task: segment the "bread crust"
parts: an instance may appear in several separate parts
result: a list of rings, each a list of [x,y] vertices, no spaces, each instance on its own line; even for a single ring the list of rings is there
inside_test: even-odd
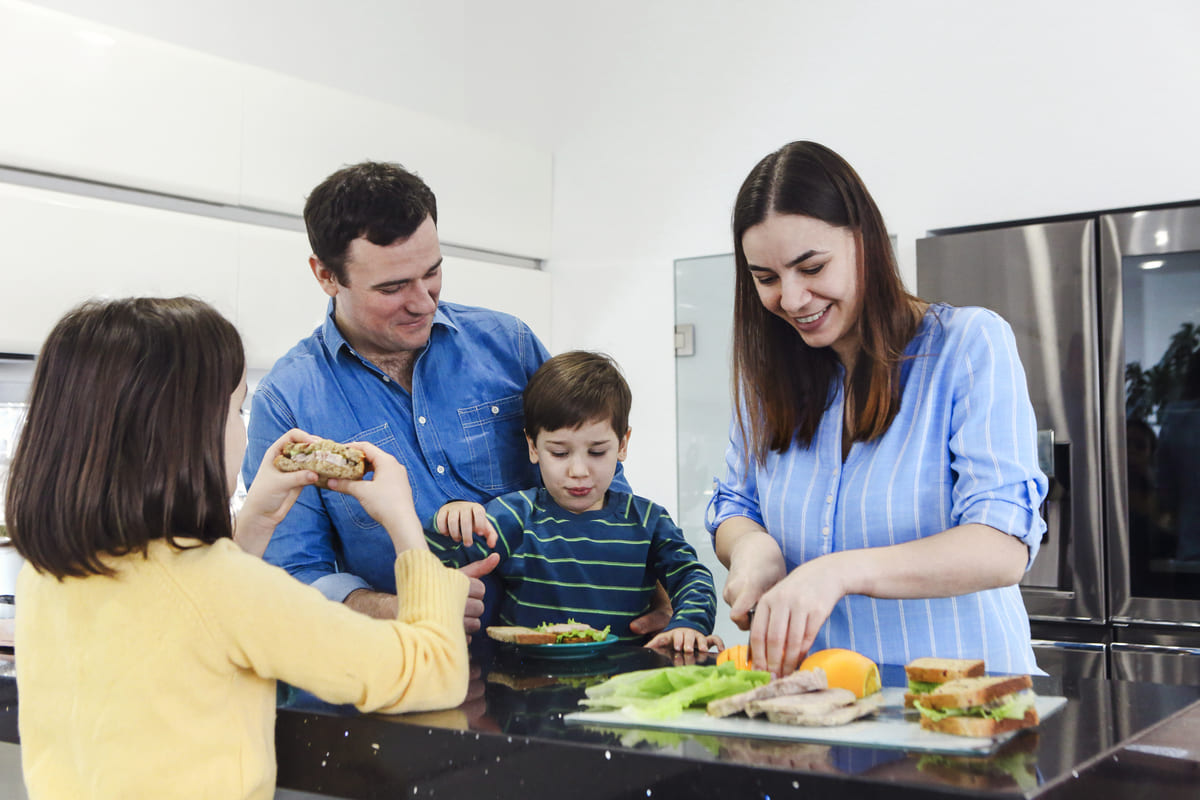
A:
[[[530,628],[518,626],[491,626],[486,629],[487,635],[494,640],[511,644],[554,644],[557,639],[556,633],[542,632]]]
[[[922,706],[933,709],[962,708],[984,705],[1002,696],[1033,687],[1030,675],[1011,675],[958,679],[947,681],[933,691],[918,697]]]
[[[316,442],[308,443],[292,443],[284,446],[282,455],[276,457],[273,462],[274,466],[281,471],[288,472],[307,470],[314,472],[319,476],[318,485],[327,489],[329,478],[349,480],[361,480],[365,472],[365,453],[359,449],[327,439],[321,439]],[[342,457],[351,463],[347,465],[332,464],[325,460],[315,459],[299,462],[293,459],[295,455],[320,452],[331,453]]]
[[[1009,732],[1038,725],[1040,721],[1036,709],[1031,707],[1022,719],[1013,719],[995,720],[978,717],[968,717],[960,716],[948,717],[935,722],[924,716],[920,719],[921,728],[950,734],[978,738],[988,738]]]
[[[952,659],[928,657],[916,658],[905,666],[906,675],[911,680],[926,683],[943,683],[949,680],[961,678],[983,676],[985,671],[985,662],[981,659]]]

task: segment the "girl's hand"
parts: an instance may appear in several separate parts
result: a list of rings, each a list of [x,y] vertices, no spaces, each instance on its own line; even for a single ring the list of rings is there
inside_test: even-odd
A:
[[[476,502],[464,501],[452,501],[443,505],[436,514],[435,525],[437,531],[468,547],[473,545],[473,534],[484,538],[488,548],[495,548],[498,538],[497,533],[487,518],[484,506]]]
[[[266,452],[235,522],[234,540],[247,552],[259,556],[263,554],[276,526],[283,520],[304,487],[316,483],[319,476],[312,471],[282,472],[274,466],[274,459],[280,455],[287,444],[317,441],[318,437],[297,429],[291,429],[279,438]]]
[[[777,543],[764,531],[759,530],[743,533],[731,549],[729,573],[723,591],[723,597],[730,607],[730,618],[742,630],[750,629],[756,605],[764,594],[786,576],[785,562]]]
[[[750,647],[755,669],[764,669],[777,676],[787,675],[797,669],[835,605],[846,594],[839,568],[844,559],[825,555],[799,566],[758,599],[750,631]]]
[[[329,489],[355,497],[370,516],[382,524],[392,538],[397,554],[413,548],[427,549],[424,533],[416,512],[406,469],[394,457],[372,444],[365,442],[354,442],[348,444],[363,451],[374,475],[372,480],[328,479]]]

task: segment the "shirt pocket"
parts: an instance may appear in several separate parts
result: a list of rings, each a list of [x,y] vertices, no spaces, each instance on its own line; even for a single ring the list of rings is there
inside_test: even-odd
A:
[[[380,527],[380,523],[368,514],[357,499],[339,492],[325,491],[325,495],[333,495],[336,499],[331,505],[331,512],[335,517],[335,523],[339,529],[343,528],[341,521],[349,521],[356,529],[365,530]],[[397,442],[387,422],[355,434],[345,441],[362,441],[370,443],[399,459]]]
[[[468,474],[471,481],[479,488],[494,495],[529,487],[517,485],[526,471],[521,468],[528,460],[528,451],[523,428],[523,406],[521,393],[459,409],[458,414],[468,455]]]

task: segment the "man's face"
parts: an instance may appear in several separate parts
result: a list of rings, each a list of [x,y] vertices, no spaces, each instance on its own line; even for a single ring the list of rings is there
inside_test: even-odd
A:
[[[431,218],[427,218],[410,237],[386,246],[374,245],[362,236],[349,243],[345,264],[345,283],[341,283],[316,257],[310,258],[310,264],[324,291],[335,300],[335,319],[342,334],[356,351],[367,357],[396,355],[418,351],[428,342],[441,288],[441,253],[436,227]]]

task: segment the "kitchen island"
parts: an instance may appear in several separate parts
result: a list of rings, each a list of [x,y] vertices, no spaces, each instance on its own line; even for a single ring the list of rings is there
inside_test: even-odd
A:
[[[1039,694],[1066,696],[1069,703],[1033,732],[1021,733],[988,758],[933,755],[889,749],[570,725],[562,718],[573,711],[586,686],[615,673],[671,664],[669,657],[639,648],[616,646],[588,659],[561,661],[529,659],[479,640],[474,644],[471,689],[467,702],[454,710],[397,716],[364,715],[282,687],[276,732],[279,786],[305,796],[340,798],[412,797],[481,798],[743,798],[901,798],[938,797],[1153,798],[1157,800],[1200,796],[1200,688],[1092,680],[1064,682],[1051,678],[1034,678]],[[9,670],[0,670],[0,741],[17,742],[15,682]],[[904,681],[901,668],[883,668],[885,686]]]

